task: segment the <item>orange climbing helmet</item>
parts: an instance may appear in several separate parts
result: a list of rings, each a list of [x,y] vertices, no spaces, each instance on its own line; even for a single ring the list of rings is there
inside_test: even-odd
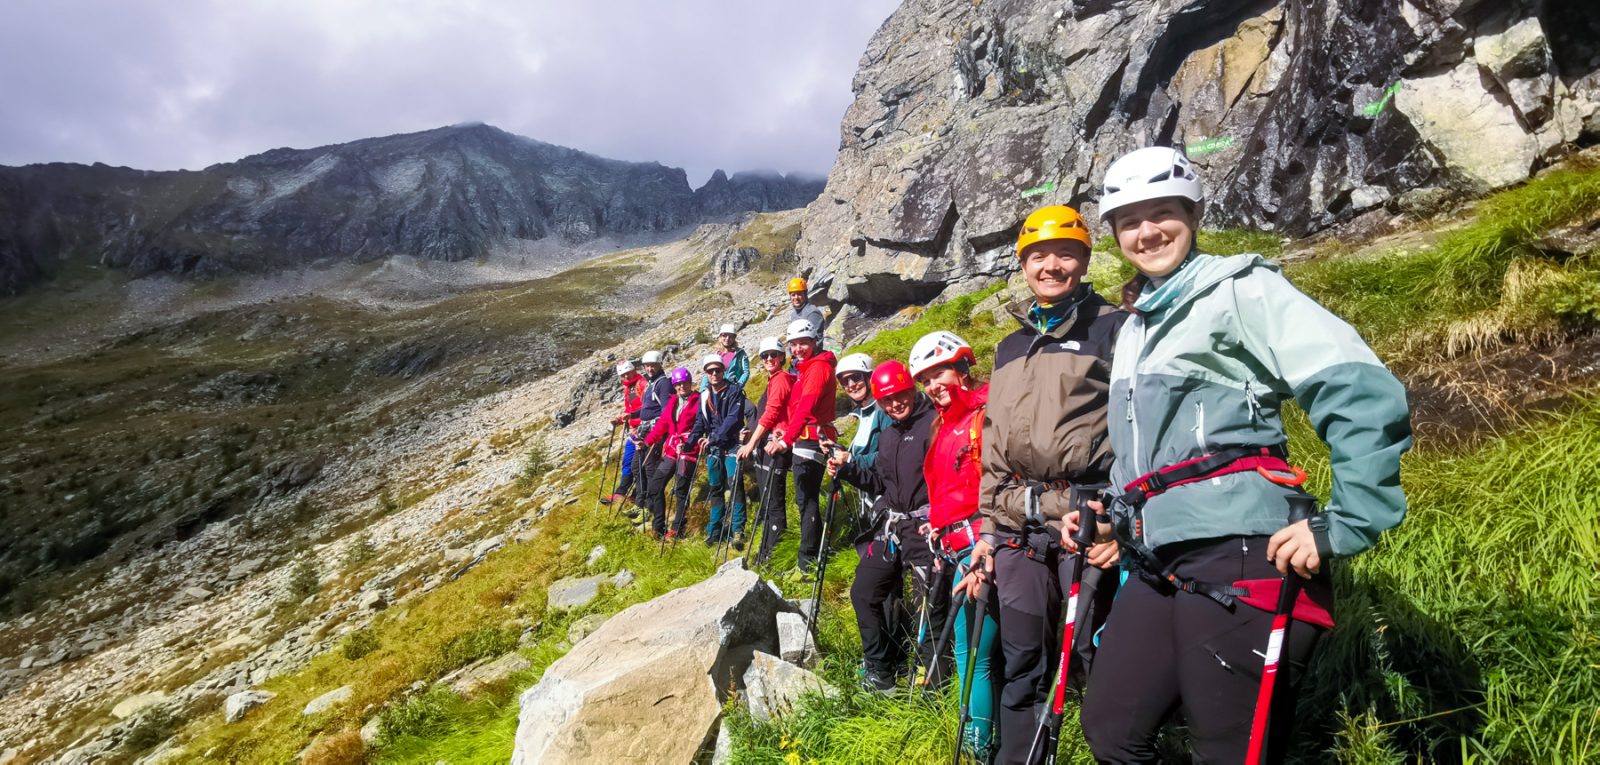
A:
[[[1087,225],[1082,216],[1072,207],[1061,205],[1053,205],[1040,208],[1027,216],[1019,232],[1016,251],[1019,258],[1027,248],[1038,242],[1063,239],[1077,241],[1092,249],[1092,245]]]
[[[787,289],[787,293],[804,292],[808,291],[808,285],[806,280],[801,277],[795,277],[788,281]]]

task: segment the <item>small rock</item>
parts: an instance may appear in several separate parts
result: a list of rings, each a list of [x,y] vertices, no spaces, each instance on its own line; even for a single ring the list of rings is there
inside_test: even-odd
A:
[[[596,545],[591,551],[585,561],[585,567],[593,567],[606,553],[606,549],[604,545]]]
[[[141,711],[152,706],[165,702],[169,697],[163,692],[152,692],[128,697],[114,706],[111,712],[112,716],[120,720],[129,718]]]
[[[802,615],[809,614],[814,599],[806,598],[788,599],[789,604],[794,607],[794,612]]]
[[[539,535],[540,529],[535,527],[520,531],[515,533],[512,538],[515,543],[526,543],[531,541]]]
[[[449,548],[444,551],[443,556],[446,561],[451,562],[461,562],[467,560],[472,557],[471,551],[463,547],[459,548]]]
[[[0,752],[0,765],[8,765],[20,759],[20,752],[15,748],[8,748]]]
[[[213,596],[212,592],[204,588],[196,586],[189,586],[181,589],[180,593],[189,598],[195,600],[203,600],[208,599]]]
[[[388,606],[388,601],[384,592],[376,590],[365,592],[358,601],[358,609],[365,611],[376,611],[384,609]]]
[[[264,558],[251,558],[231,566],[226,576],[226,580],[233,581],[243,579],[253,574],[261,569],[265,564]]]
[[[365,744],[370,745],[377,740],[380,730],[381,716],[374,716],[363,724],[359,732],[360,737]]]
[[[515,674],[531,667],[533,663],[519,653],[512,652],[492,661],[475,665],[448,684],[450,689],[461,696],[470,698],[487,686],[504,680]]]
[[[31,656],[26,656],[21,659],[19,663],[19,669],[25,670],[31,668],[35,663],[35,658]]]
[[[559,548],[562,553],[570,551],[571,547],[571,543],[563,543]]]
[[[779,643],[779,656],[782,660],[802,666],[809,666],[817,655],[817,648],[811,633],[807,628],[805,617],[799,614],[784,612],[779,612],[776,616],[776,620]]]
[[[250,710],[276,697],[275,693],[263,690],[247,690],[229,695],[224,704],[225,718],[226,723],[235,723],[242,719]]]
[[[803,693],[815,691],[830,695],[837,692],[824,684],[820,677],[807,670],[760,651],[755,651],[751,664],[743,676],[746,700],[753,718],[764,723],[789,714]]]
[[[591,614],[580,618],[569,625],[568,640],[570,644],[575,645],[599,628],[609,617],[603,614]]]
[[[731,735],[727,725],[723,723],[719,728],[711,760],[711,765],[727,765],[732,761],[731,746]]]
[[[579,608],[591,602],[599,595],[599,584],[607,579],[602,574],[583,578],[569,577],[552,583],[548,591],[548,607],[571,609]]]
[[[308,702],[302,713],[303,716],[311,716],[326,711],[336,705],[348,700],[353,694],[353,688],[349,686],[343,686],[320,696]]]
[[[635,575],[630,569],[621,569],[609,579],[613,586],[619,589],[631,585],[635,580]]]
[[[497,535],[484,540],[478,543],[474,548],[472,557],[477,558],[482,558],[504,546],[505,541],[503,536]]]

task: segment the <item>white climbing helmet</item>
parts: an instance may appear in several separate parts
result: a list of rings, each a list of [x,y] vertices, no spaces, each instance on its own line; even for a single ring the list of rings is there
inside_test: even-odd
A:
[[[624,359],[616,365],[616,372],[619,377],[622,377],[637,370],[634,364],[631,360]]]
[[[777,337],[768,336],[761,339],[758,348],[758,357],[764,356],[765,354],[775,352],[787,357],[787,352],[784,346]]]
[[[641,364],[653,364],[660,365],[662,361],[660,352],[652,350],[644,353],[641,358]]]
[[[971,347],[965,340],[951,332],[942,330],[925,335],[915,343],[909,355],[910,374],[915,378],[927,370],[939,365],[965,360],[970,364],[975,362],[975,356]]]
[[[786,334],[788,342],[798,339],[809,339],[816,340],[819,336],[818,328],[814,324],[807,320],[803,319],[797,319],[789,323]]]
[[[1147,147],[1127,154],[1114,161],[1106,171],[1100,203],[1100,218],[1109,223],[1113,212],[1122,207],[1147,200],[1178,196],[1194,203],[1198,214],[1204,198],[1200,179],[1190,160],[1177,149],[1170,147]]]
[[[713,365],[726,369],[726,364],[719,353],[712,352],[707,354],[702,358],[701,367],[703,371]]]
[[[859,373],[870,377],[874,365],[870,356],[864,353],[855,353],[846,356],[840,360],[836,372],[836,377],[841,377],[848,373]]]
[[[725,323],[720,326],[718,335],[736,335],[738,329],[736,325],[729,323]]]

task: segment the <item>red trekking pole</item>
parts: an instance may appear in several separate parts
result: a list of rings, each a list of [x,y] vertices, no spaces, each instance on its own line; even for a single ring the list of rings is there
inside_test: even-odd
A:
[[[1033,763],[1042,743],[1045,763],[1052,763],[1056,761],[1060,729],[1063,720],[1065,694],[1074,640],[1078,599],[1089,547],[1094,543],[1097,526],[1095,515],[1087,505],[1091,492],[1104,487],[1081,487],[1074,485],[1070,487],[1072,506],[1077,510],[1079,518],[1079,531],[1071,537],[1078,550],[1073,556],[1070,585],[1062,616],[1062,639],[1056,674],[1052,686],[1048,711],[1042,716],[1025,762]]]
[[[1269,719],[1282,650],[1286,642],[1295,604],[1301,585],[1301,577],[1291,568],[1283,577],[1265,655],[1264,666],[1254,712],[1246,761],[1246,765],[1258,765],[1266,759]],[[1317,498],[1301,491],[1286,497],[1290,506],[1289,521],[1291,525],[1312,516],[1316,512]]]

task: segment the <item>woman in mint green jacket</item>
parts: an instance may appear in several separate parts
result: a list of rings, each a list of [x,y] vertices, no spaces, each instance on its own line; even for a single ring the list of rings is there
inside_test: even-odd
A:
[[[1412,439],[1405,390],[1352,328],[1291,285],[1275,264],[1256,254],[1215,257],[1197,252],[1194,241],[1203,203],[1199,178],[1185,156],[1169,147],[1136,150],[1110,165],[1100,208],[1126,258],[1141,272],[1128,291],[1135,314],[1124,326],[1114,352],[1108,436],[1115,454],[1112,485],[1130,488],[1152,473],[1181,484],[1144,495],[1129,491],[1111,508],[1124,565],[1137,573],[1118,597],[1103,633],[1082,708],[1082,726],[1097,761],[1144,762],[1155,760],[1154,737],[1168,715],[1181,708],[1198,762],[1244,762],[1272,614],[1240,599],[1235,582],[1274,579],[1285,571],[1304,578],[1312,601],[1332,602],[1325,563],[1364,551],[1405,516],[1398,465]],[[1290,524],[1287,496],[1295,491],[1266,477],[1284,474],[1288,457],[1280,407],[1297,400],[1330,450],[1333,488],[1325,513]],[[1304,625],[1289,632],[1286,665],[1305,662],[1321,630]],[[1280,676],[1276,699],[1293,707],[1293,679]],[[1288,733],[1281,727],[1269,739],[1279,755]],[[1172,467],[1205,458],[1205,470]]]

